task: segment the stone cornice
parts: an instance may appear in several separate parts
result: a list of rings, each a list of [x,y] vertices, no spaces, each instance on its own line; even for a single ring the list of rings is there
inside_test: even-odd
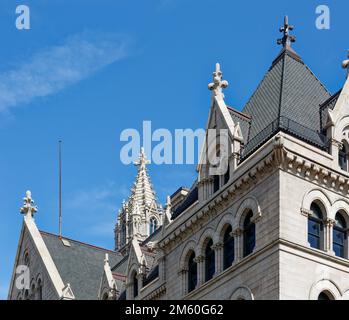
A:
[[[282,166],[284,170],[302,178],[310,181],[320,186],[341,194],[344,196],[348,196],[349,192],[349,177],[342,174],[330,168],[321,165],[314,161],[285,149],[285,159]]]

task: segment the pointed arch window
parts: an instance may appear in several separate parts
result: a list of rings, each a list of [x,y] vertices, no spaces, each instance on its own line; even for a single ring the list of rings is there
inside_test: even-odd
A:
[[[321,208],[316,203],[312,203],[310,209],[311,213],[308,218],[308,241],[311,247],[317,249],[321,249],[322,247],[323,232],[324,228],[323,227],[324,223],[323,222],[323,216]]]
[[[335,224],[333,228],[333,249],[337,257],[347,258],[345,253],[347,245],[347,233],[346,229],[347,229],[345,220],[342,214],[341,213],[337,213],[335,217]]]
[[[133,296],[135,299],[138,295],[138,276],[136,272],[135,272],[133,276]]]
[[[256,223],[252,222],[253,212],[250,210],[247,214],[244,221],[243,228],[243,256],[245,257],[252,253],[255,247],[255,224]]]
[[[38,300],[42,300],[43,298],[42,292],[43,290],[42,281],[40,278],[38,281],[37,294],[37,296]]]
[[[126,221],[124,221],[122,222],[121,235],[121,245],[123,246],[126,242],[127,235],[126,234]]]
[[[342,170],[347,171],[348,171],[348,151],[344,143],[342,143],[342,145],[339,151],[338,158],[339,165]]]
[[[197,284],[197,264],[195,260],[195,254],[193,251],[190,255],[188,262],[188,293],[192,291],[196,288]]]
[[[234,261],[235,255],[235,251],[234,253],[235,247],[234,242],[234,238],[231,234],[232,230],[232,228],[230,225],[226,230],[224,234],[223,247],[223,268],[224,270],[230,267]]]
[[[157,227],[157,222],[156,218],[153,217],[150,219],[149,230],[150,228],[149,233],[150,235],[154,233],[156,231]]]
[[[206,282],[213,278],[215,271],[215,253],[213,249],[212,250],[213,243],[212,239],[210,239],[207,244],[205,250],[205,280]]]

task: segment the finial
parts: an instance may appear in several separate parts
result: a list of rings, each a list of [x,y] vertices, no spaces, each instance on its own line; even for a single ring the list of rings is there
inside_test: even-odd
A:
[[[220,68],[220,64],[218,63],[216,63],[216,68],[214,73],[213,74],[213,83],[210,83],[208,86],[209,90],[211,90],[212,91],[214,96],[218,96],[224,98],[224,93],[223,95],[222,89],[228,87],[228,81],[224,80],[222,80],[222,72]]]
[[[171,203],[171,197],[169,196],[167,196],[166,201],[166,208],[171,208],[172,204]]]
[[[284,26],[282,27],[280,27],[279,31],[283,33],[283,38],[281,38],[277,40],[277,44],[281,45],[285,48],[290,48],[292,43],[296,41],[296,37],[292,35],[291,35],[288,33],[294,29],[294,26],[290,25],[289,24],[288,20],[288,16],[285,16],[284,19]]]
[[[151,163],[149,162],[151,161],[147,160],[144,149],[144,147],[141,147],[139,158],[138,160],[134,162],[135,165],[141,168],[145,168],[147,164]]]
[[[342,63],[342,67],[345,69],[347,69],[347,79],[349,76],[349,60],[344,60]],[[349,57],[349,49],[347,53],[348,59]]]
[[[38,209],[33,200],[31,195],[31,191],[28,190],[26,193],[26,197],[23,198],[24,203],[22,208],[20,209],[20,213],[25,214],[25,216],[29,216],[32,217],[38,210]]]

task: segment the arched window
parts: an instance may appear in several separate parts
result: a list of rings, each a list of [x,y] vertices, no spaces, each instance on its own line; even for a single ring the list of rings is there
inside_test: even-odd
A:
[[[43,299],[42,292],[42,282],[40,278],[38,281],[38,284],[37,290],[38,298],[37,296],[38,300],[42,300]]]
[[[232,264],[234,260],[235,255],[234,248],[235,250],[234,242],[234,238],[235,237],[231,236],[232,228],[230,225],[226,230],[224,234],[223,247],[223,268],[224,270],[230,267]]]
[[[196,288],[197,284],[197,264],[195,260],[195,254],[193,251],[190,255],[188,262],[188,293],[192,291]]]
[[[339,149],[338,159],[339,165],[342,170],[348,171],[348,157],[346,148],[344,144],[342,144],[342,146],[340,150]]]
[[[157,227],[157,222],[156,218],[152,217],[150,220],[149,230],[150,232],[149,234],[151,235],[152,234],[156,231]]]
[[[326,291],[324,291],[320,293],[318,297],[318,300],[334,300],[333,296],[328,292]]]
[[[312,248],[320,249],[322,248],[323,228],[323,216],[322,212],[320,208],[316,203],[312,203],[310,209],[311,213],[308,218],[308,241],[309,243]]]
[[[26,251],[24,255],[24,263],[28,268],[30,266],[30,262],[29,253]]]
[[[346,257],[345,251],[347,238],[346,225],[345,219],[343,217],[340,213],[337,213],[335,217],[335,224],[333,228],[333,249],[337,257],[338,256],[344,258]]]
[[[251,220],[253,216],[253,212],[250,210],[246,216],[244,221],[243,228],[243,256],[245,257],[252,253],[255,247],[255,225]]]
[[[213,276],[215,272],[215,253],[213,249],[212,250],[213,243],[212,239],[210,239],[207,244],[205,250],[205,281],[208,281],[213,278]]]
[[[214,188],[213,193],[214,193],[218,191],[220,187],[220,176],[218,175],[214,175],[213,178],[213,190]]]
[[[135,299],[138,295],[138,276],[136,272],[135,272],[133,276],[133,296]]]
[[[122,222],[121,235],[121,245],[123,246],[126,242],[127,235],[126,234],[126,221],[124,221]]]
[[[225,184],[229,181],[230,177],[230,168],[229,163],[227,169],[227,170],[225,174],[224,175],[224,184]]]

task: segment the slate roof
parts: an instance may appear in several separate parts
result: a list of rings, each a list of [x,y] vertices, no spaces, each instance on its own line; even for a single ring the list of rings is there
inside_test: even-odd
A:
[[[241,128],[242,134],[244,138],[244,142],[247,143],[249,139],[251,123],[251,118],[250,116],[239,111],[231,107],[227,106],[232,119],[234,121],[234,125],[235,124],[239,123]]]
[[[325,143],[323,137],[317,135],[321,131],[320,118],[320,105],[332,96],[294,51],[284,48],[273,62],[272,65],[252,96],[243,109],[243,113],[248,113],[251,117],[251,124],[249,140],[245,150],[253,150],[248,144],[258,145],[257,140],[265,139],[269,131],[270,133],[269,137],[279,129],[285,131],[284,126],[286,122],[290,133],[315,145],[323,147]]]
[[[331,96],[324,86],[304,63],[298,55],[284,48],[279,55],[274,61],[271,67],[258,87],[244,108],[242,112],[250,114],[252,118],[251,133],[251,139],[278,117],[284,116],[315,131],[320,129],[319,108],[320,104]]]
[[[179,216],[179,215],[193,204],[198,200],[198,190],[196,182],[181,203],[177,206],[175,210],[173,210],[171,217],[172,220]]]
[[[97,298],[99,288],[103,273],[104,273],[104,264],[105,254],[108,253],[110,265],[114,265],[123,258],[122,256],[113,251],[94,246],[70,239],[64,238],[68,240],[70,244],[70,247],[64,245],[58,236],[47,232],[40,231],[41,235],[60,274],[64,283],[65,284],[69,283],[77,300],[92,300]]]

